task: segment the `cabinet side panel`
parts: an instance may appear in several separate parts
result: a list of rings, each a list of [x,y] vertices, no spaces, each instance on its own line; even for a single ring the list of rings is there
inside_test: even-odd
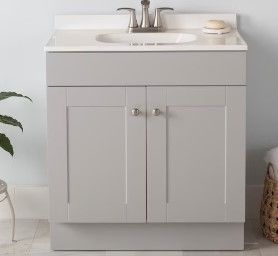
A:
[[[147,132],[147,222],[166,222],[167,217],[166,214],[166,197],[167,193],[166,188],[166,88],[158,87],[147,88],[147,109],[148,113]],[[152,116],[152,110],[157,107],[161,112],[159,116]]]
[[[245,219],[245,184],[246,138],[246,87],[227,87],[227,164],[227,207],[226,220],[232,222],[243,222]]]
[[[48,122],[48,169],[50,193],[50,222],[63,222],[67,221],[68,216],[67,205],[68,196],[67,175],[67,127],[66,92],[66,88],[48,88],[47,92],[48,94],[47,98]]]
[[[146,88],[126,88],[126,106],[127,104],[126,119],[126,155],[127,189],[127,223],[142,223],[146,222]],[[133,108],[138,108],[141,112],[139,116],[133,116],[131,113]]]

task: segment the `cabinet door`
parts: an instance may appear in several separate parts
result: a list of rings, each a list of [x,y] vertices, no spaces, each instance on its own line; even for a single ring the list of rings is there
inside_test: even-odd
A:
[[[245,148],[245,87],[215,87],[211,86],[203,87],[152,87],[147,89],[147,110],[149,115],[147,126],[147,218],[148,222],[224,222],[229,221],[240,222],[244,220]],[[161,111],[155,113],[154,109],[158,109]]]
[[[62,119],[65,130],[67,141],[62,134],[62,142],[57,133],[56,137],[57,141],[49,144],[49,149],[57,154],[63,154],[62,158],[58,160],[57,166],[62,164],[58,162],[63,161],[63,171],[54,167],[49,173],[60,172],[60,176],[54,175],[61,182],[53,181],[50,174],[50,182],[54,191],[58,191],[58,185],[62,185],[64,197],[62,204],[54,201],[53,207],[62,208],[66,214],[63,219],[69,222],[108,223],[146,222],[146,148],[145,141],[146,135],[145,96],[145,88],[79,88],[50,88],[49,104],[52,104],[51,95],[64,104],[56,102],[60,109],[55,110],[61,115],[56,116],[56,120]],[[65,149],[67,153],[57,151],[54,144],[59,140],[61,144],[66,143]],[[136,107],[142,112],[137,116],[133,116],[132,111]],[[49,133],[56,132],[51,124]],[[53,106],[53,112],[48,115],[55,115]],[[61,97],[54,96],[57,92]],[[66,187],[62,184],[67,183]]]

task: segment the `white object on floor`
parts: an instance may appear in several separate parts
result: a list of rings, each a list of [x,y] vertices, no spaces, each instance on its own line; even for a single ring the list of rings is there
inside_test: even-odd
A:
[[[2,202],[7,199],[8,202],[10,207],[12,218],[12,241],[16,241],[14,240],[15,232],[15,215],[14,208],[11,201],[7,188],[7,183],[2,180],[0,180],[0,195],[3,195],[3,198],[0,198],[0,202]]]
[[[274,148],[267,152],[265,157],[264,160],[265,160],[267,164],[271,164],[273,168],[269,168],[269,175],[271,179],[278,181],[278,147],[276,148]]]

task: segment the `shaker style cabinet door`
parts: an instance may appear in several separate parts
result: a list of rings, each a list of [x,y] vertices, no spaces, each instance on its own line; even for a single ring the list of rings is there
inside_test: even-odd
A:
[[[52,179],[52,220],[79,223],[142,223],[146,221],[146,133],[145,88],[101,88],[97,87],[91,88],[75,87],[71,88],[49,88],[49,104],[53,104],[49,109],[49,117],[51,122],[58,120],[56,124],[65,129],[57,128],[54,124],[50,124],[49,129],[50,138],[49,142],[50,160],[50,179]],[[58,149],[65,149],[66,154]],[[59,178],[60,182],[54,181]],[[61,188],[57,186],[63,184]],[[57,212],[62,209],[62,213]],[[55,192],[63,194],[55,194]]]
[[[193,87],[151,87],[147,89],[147,111],[148,115],[147,132],[147,222],[228,222],[240,222],[244,221],[245,147],[245,87],[231,87],[195,86]]]

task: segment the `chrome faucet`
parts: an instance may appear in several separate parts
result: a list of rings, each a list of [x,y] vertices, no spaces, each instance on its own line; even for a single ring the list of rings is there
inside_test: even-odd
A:
[[[150,1],[148,0],[143,0],[141,1],[142,9],[142,13],[141,28],[147,28],[151,27],[150,22],[149,11]]]
[[[174,11],[174,9],[173,8],[165,7],[155,9],[155,16],[153,24],[151,24],[150,19],[149,11],[150,1],[148,0],[143,0],[141,1],[142,9],[142,19],[139,27],[136,17],[136,13],[135,9],[131,8],[119,8],[117,9],[118,11],[125,10],[130,12],[130,19],[128,28],[128,32],[131,33],[135,33],[160,32],[164,30],[162,23],[161,15],[161,11],[169,10]]]

